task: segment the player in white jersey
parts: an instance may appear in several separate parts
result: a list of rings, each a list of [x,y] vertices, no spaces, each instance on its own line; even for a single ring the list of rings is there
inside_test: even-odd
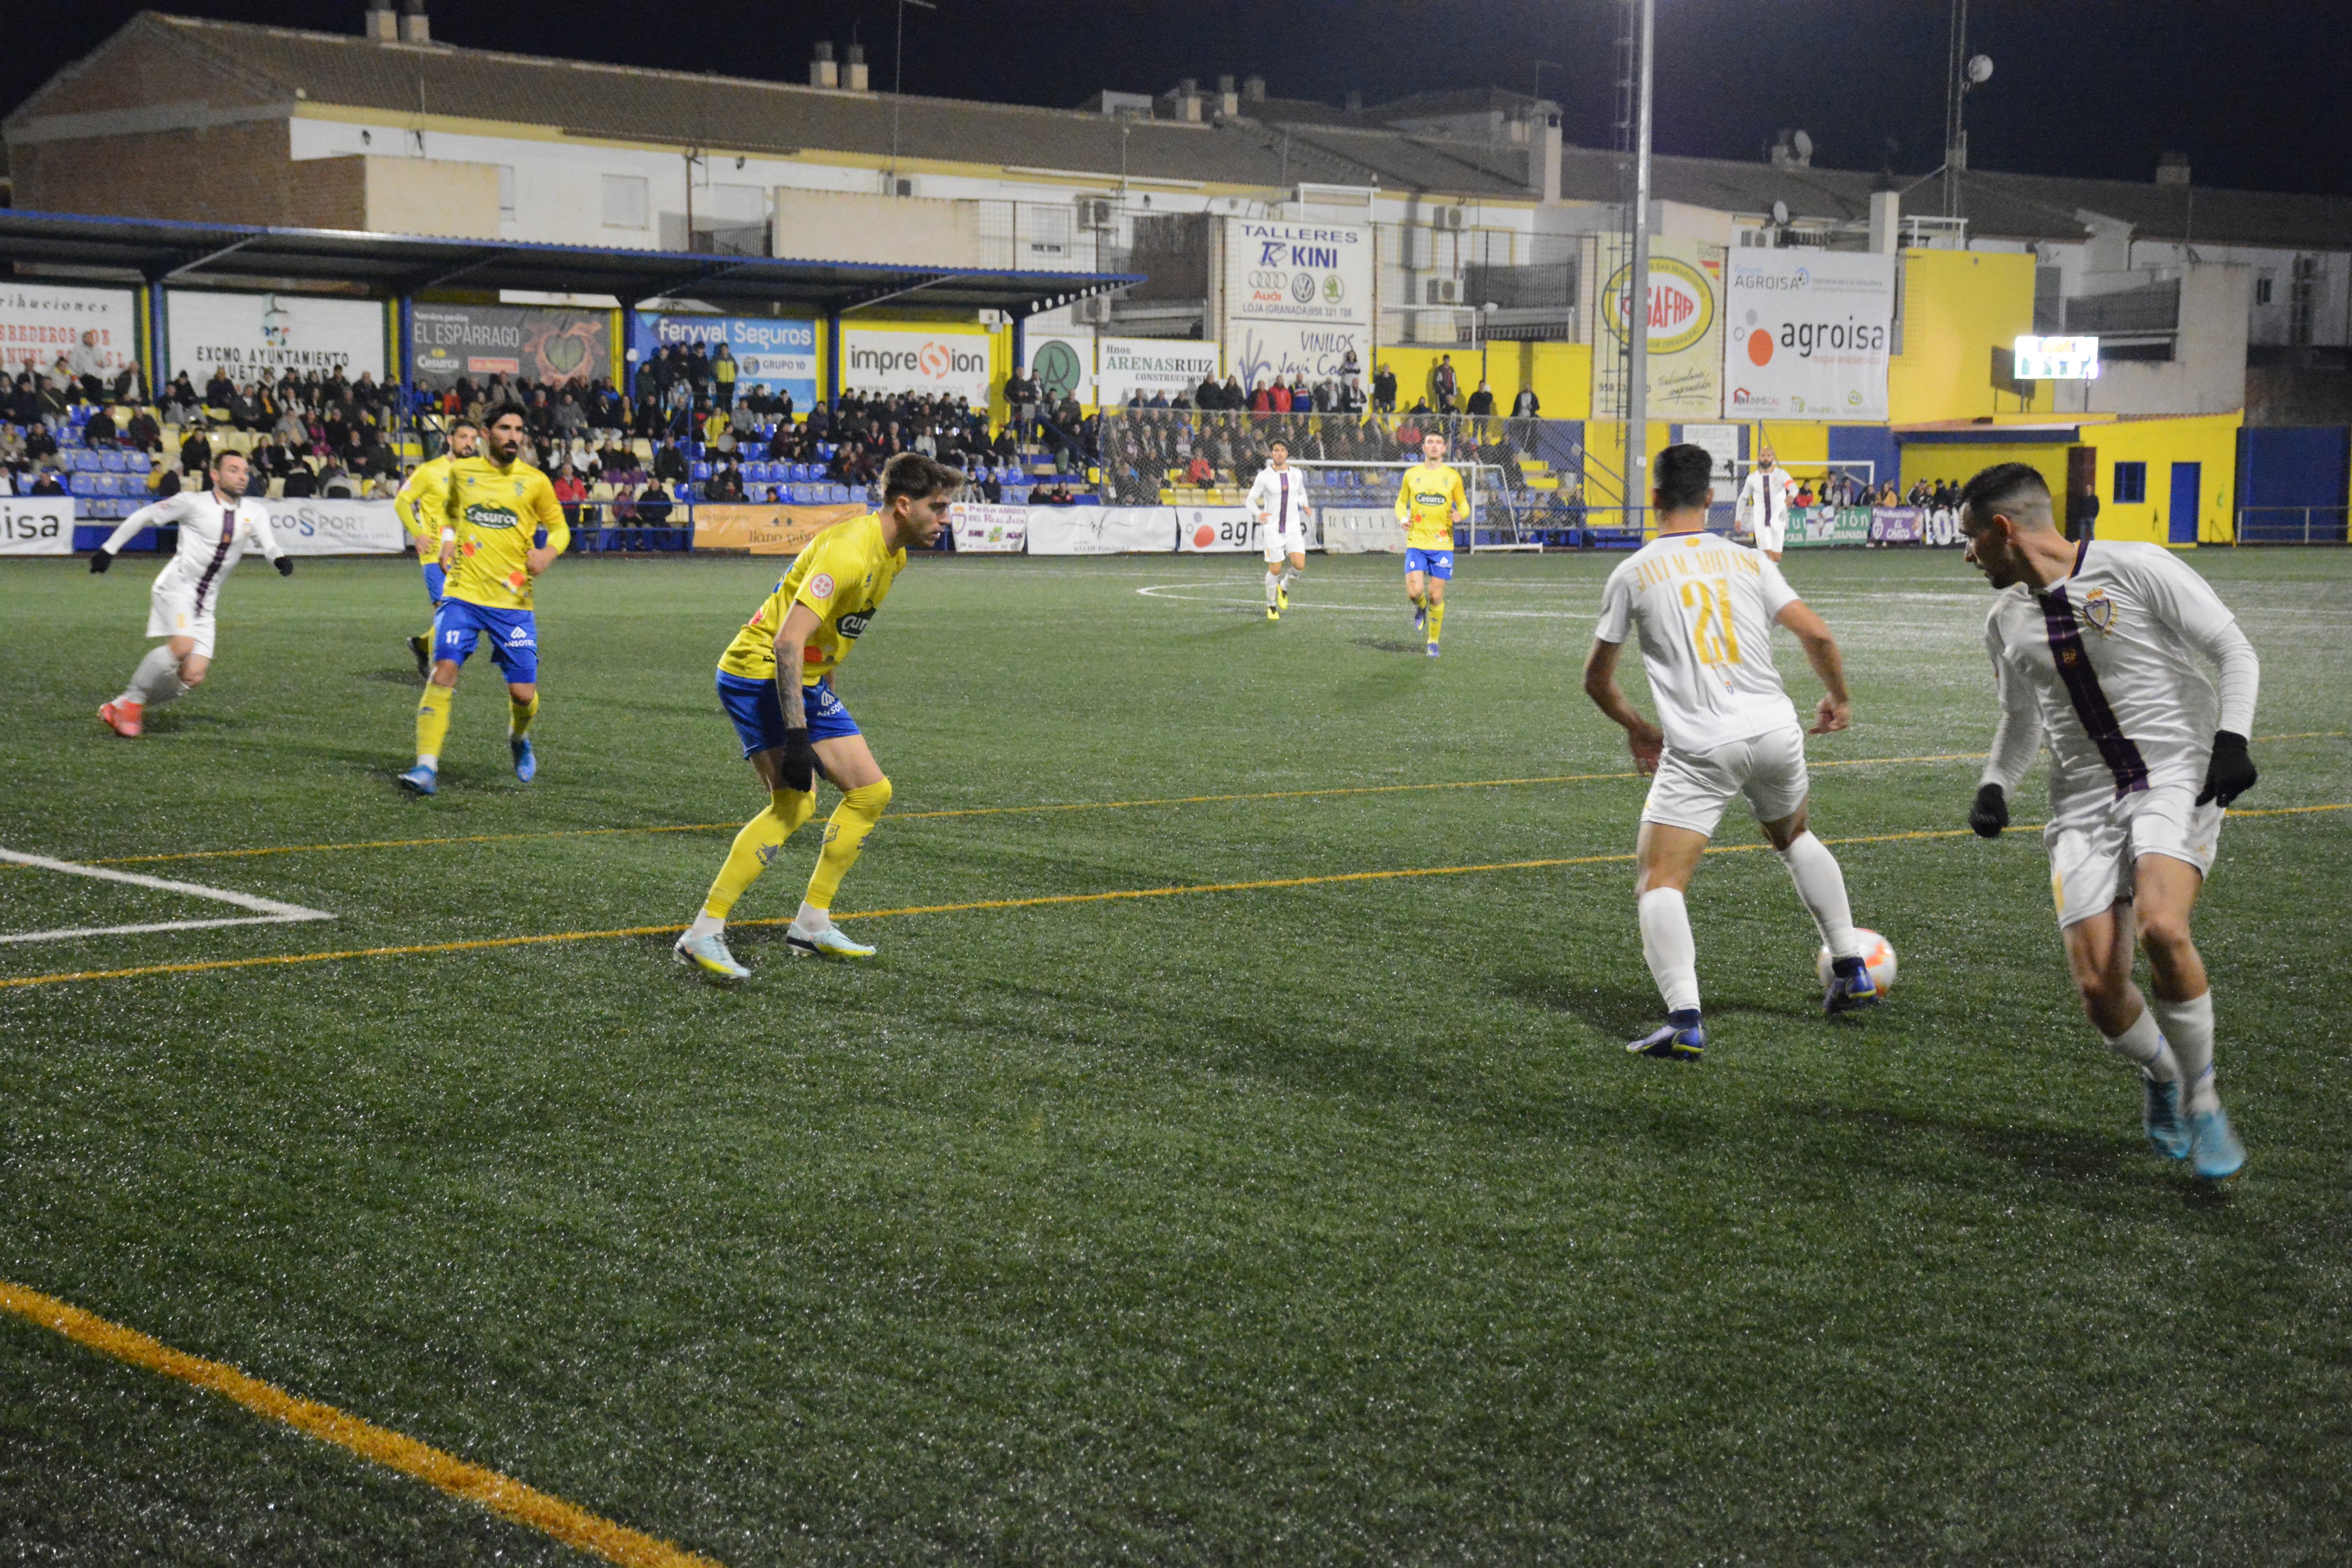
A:
[[[1980,836],[1996,837],[2009,823],[2007,799],[2048,743],[2052,812],[2043,830],[2058,919],[2071,972],[2088,1016],[2112,1050],[2142,1070],[2144,1131],[2160,1154],[2189,1160],[2200,1176],[2215,1181],[2236,1172],[2244,1155],[2214,1089],[2212,1005],[2206,972],[2189,932],[2190,909],[2214,861],[2223,810],[2259,777],[2246,750],[2260,682],[2253,647],[2205,580],[2161,546],[2067,541],[2056,530],[2046,481],[2023,464],[2000,464],[1979,473],[1963,490],[1960,516],[1969,558],[1999,593],[1985,629],[2002,712],[1969,821]],[[2156,998],[2148,1006],[2132,979],[2135,941],[2148,955]],[[2200,656],[2219,669],[2219,693],[2197,663]]]
[[[1245,501],[1262,528],[1266,574],[1266,620],[1278,622],[1280,611],[1288,605],[1287,587],[1302,574],[1306,561],[1306,530],[1309,513],[1301,473],[1290,468],[1287,444],[1278,438],[1270,444],[1268,462],[1254,480]]]
[[[92,556],[89,568],[95,574],[107,572],[121,546],[143,528],[179,525],[178,551],[152,581],[147,637],[167,640],[146,653],[121,695],[99,709],[99,717],[123,737],[142,734],[144,710],[184,696],[205,679],[215,651],[218,593],[247,548],[257,548],[284,576],[292,574],[294,562],[279,548],[263,504],[244,495],[250,477],[246,457],[227,451],[214,458],[210,489],[179,494],[131,512]]]
[[[1862,959],[1841,868],[1809,826],[1805,735],[1772,659],[1769,632],[1776,622],[1794,634],[1825,690],[1810,733],[1843,731],[1852,721],[1840,650],[1828,628],[1759,552],[1706,531],[1713,458],[1703,447],[1681,443],[1661,451],[1653,472],[1660,533],[1611,574],[1584,674],[1585,691],[1607,716],[1625,729],[1637,767],[1653,777],[1635,847],[1637,910],[1645,958],[1669,1012],[1666,1026],[1628,1045],[1631,1051],[1683,1061],[1699,1060],[1705,1046],[1695,948],[1684,895],[1725,807],[1735,795],[1743,795],[1788,869],[1834,962],[1823,1009],[1833,1016],[1881,999]],[[1660,722],[1653,724],[1628,701],[1615,679],[1621,646],[1636,634]]]
[[[1768,446],[1760,448],[1758,462],[1743,482],[1736,504],[1736,523],[1740,531],[1752,534],[1756,548],[1777,564],[1784,551],[1789,516],[1798,489],[1797,480],[1776,463],[1776,452]]]

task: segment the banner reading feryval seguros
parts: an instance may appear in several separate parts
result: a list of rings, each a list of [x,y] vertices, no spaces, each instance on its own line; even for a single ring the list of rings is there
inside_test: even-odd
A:
[[[1896,258],[1878,254],[1742,248],[1731,250],[1725,292],[1729,323],[1724,352],[1724,415],[1740,420],[1778,417],[1880,421],[1888,419],[1887,387]]]

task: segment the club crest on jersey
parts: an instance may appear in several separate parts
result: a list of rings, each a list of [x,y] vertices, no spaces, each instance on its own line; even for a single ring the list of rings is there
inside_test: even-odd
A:
[[[2116,604],[2108,597],[2103,588],[2094,588],[2088,594],[2082,607],[2084,619],[2104,634],[2111,634],[2117,617]]]

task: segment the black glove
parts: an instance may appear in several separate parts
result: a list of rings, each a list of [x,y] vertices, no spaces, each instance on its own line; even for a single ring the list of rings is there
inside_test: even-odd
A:
[[[109,570],[114,558],[113,553],[101,547],[94,552],[90,560],[89,571],[94,574],[103,574]]]
[[[814,790],[816,760],[809,732],[805,728],[788,728],[781,767],[782,777],[787,789],[806,793]]]
[[[294,563],[290,556],[281,555],[275,560],[274,564],[278,574],[284,577],[290,577],[294,572]]]
[[[2200,805],[2217,800],[2225,808],[2258,782],[2259,775],[2247,752],[2247,737],[2227,731],[2215,732],[2205,784],[2195,803]]]
[[[1979,836],[1989,839],[1998,837],[2009,824],[2010,816],[2003,791],[1998,784],[1987,783],[1980,785],[1969,815],[1969,826]]]

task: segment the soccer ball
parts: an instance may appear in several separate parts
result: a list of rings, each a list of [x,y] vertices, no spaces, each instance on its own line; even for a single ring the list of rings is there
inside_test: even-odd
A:
[[[1890,993],[1897,976],[1897,962],[1895,951],[1885,938],[1872,930],[1856,928],[1860,955],[1881,994]],[[1824,945],[1817,953],[1817,973],[1824,988],[1830,984],[1832,973],[1832,954]]]

